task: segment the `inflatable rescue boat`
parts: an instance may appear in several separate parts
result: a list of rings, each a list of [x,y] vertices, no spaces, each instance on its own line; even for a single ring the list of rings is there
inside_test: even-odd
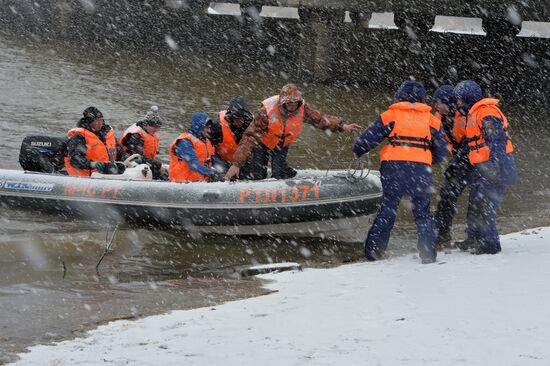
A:
[[[63,175],[56,172],[37,172],[0,169],[0,205],[46,211],[75,216],[94,221],[107,220],[112,223],[132,223],[167,226],[183,230],[226,234],[253,235],[337,236],[336,232],[361,228],[364,236],[369,216],[375,213],[382,198],[381,184],[377,171],[359,175],[344,171],[301,170],[293,179],[280,180],[270,179],[258,181],[216,182],[202,182],[180,183],[150,180],[147,164],[129,168],[123,176],[94,174],[90,177],[79,177]],[[132,171],[137,172],[139,176],[131,176]]]

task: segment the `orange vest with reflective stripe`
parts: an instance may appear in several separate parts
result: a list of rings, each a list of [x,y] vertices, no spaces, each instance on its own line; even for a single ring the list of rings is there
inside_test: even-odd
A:
[[[69,131],[67,135],[69,139],[76,135],[80,135],[85,138],[86,148],[87,149],[85,157],[90,161],[105,162],[114,161],[116,153],[116,140],[112,127],[106,135],[106,143],[103,143],[96,134],[84,128],[74,128]],[[89,176],[96,170],[90,169],[80,169],[73,167],[70,163],[70,157],[66,156],[65,159],[65,165],[68,174],[72,176]]]
[[[262,102],[262,106],[266,109],[269,122],[268,129],[265,135],[261,138],[261,142],[268,148],[272,150],[277,146],[285,147],[295,141],[301,134],[303,127],[304,110],[305,110],[303,102],[297,111],[292,116],[288,116],[284,122],[281,116],[279,105],[279,96],[277,95],[267,99]]]
[[[468,143],[469,151],[469,159],[471,164],[483,163],[489,160],[490,156],[490,150],[482,135],[482,128],[483,118],[490,116],[494,116],[503,121],[503,127],[507,138],[506,153],[509,154],[513,152],[513,146],[508,131],[508,120],[497,106],[499,100],[491,98],[484,98],[473,105],[468,113],[466,128],[466,142]]]
[[[152,135],[148,133],[142,128],[136,125],[138,124],[133,124],[124,131],[123,135],[119,141],[124,150],[128,153],[130,152],[123,142],[128,134],[138,134],[142,137],[144,141],[143,148],[143,153],[144,157],[151,159],[155,159],[158,151],[159,143],[159,138],[157,134]]]
[[[215,146],[216,152],[218,156],[227,161],[232,161],[233,156],[236,150],[238,145],[235,140],[235,138],[227,120],[225,118],[226,111],[219,112],[219,117],[221,124],[223,137],[223,141]]]
[[[183,132],[171,145],[169,151],[170,158],[169,173],[169,180],[179,182],[207,181],[208,177],[201,174],[191,169],[185,160],[182,159],[175,155],[174,150],[175,146],[180,140],[185,139],[192,142],[194,150],[199,162],[204,165],[210,167],[212,166],[211,158],[214,150],[211,143],[207,138],[206,143],[187,132]]]
[[[388,137],[389,143],[382,148],[380,155],[380,161],[403,161],[418,162],[431,165],[432,161],[432,155],[431,151],[432,139],[430,128],[441,129],[441,122],[437,118],[430,113],[431,109],[428,105],[421,103],[398,102],[390,106],[389,109],[381,114],[382,121],[385,126],[394,121],[394,126]]]
[[[465,137],[466,133],[466,117],[461,115],[459,112],[456,112],[453,121],[453,134],[455,138],[455,140],[459,143],[461,143]]]

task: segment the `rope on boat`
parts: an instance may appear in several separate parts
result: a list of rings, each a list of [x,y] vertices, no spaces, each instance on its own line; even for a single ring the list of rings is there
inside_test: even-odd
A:
[[[104,251],[101,257],[96,265],[96,272],[99,276],[99,266],[102,261],[110,249],[118,229],[119,225],[120,224],[116,224],[109,240],[109,230],[107,230],[106,234],[105,243],[106,243]]]
[[[356,158],[351,160],[348,166],[347,171],[343,177],[347,180],[353,183],[365,180],[371,171],[370,164],[369,154],[368,152],[360,158]],[[335,159],[331,159],[329,166],[326,171],[325,176],[326,178],[330,170],[335,162],[338,161],[341,155],[344,150],[348,145],[348,141],[352,135],[347,135],[337,154]],[[365,159],[366,161],[366,167],[365,164]]]
[[[366,153],[363,157],[354,159],[350,161],[345,177],[349,181],[353,183],[364,180],[367,178],[371,171],[370,164],[369,153]],[[364,164],[366,159],[366,165]]]

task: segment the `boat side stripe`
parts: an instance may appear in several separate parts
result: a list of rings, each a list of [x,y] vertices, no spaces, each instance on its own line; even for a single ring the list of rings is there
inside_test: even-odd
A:
[[[302,206],[317,206],[327,204],[341,203],[361,200],[365,200],[382,197],[382,192],[345,198],[322,199],[314,201],[288,202],[282,203],[274,203],[252,204],[241,203],[237,204],[210,204],[205,202],[190,204],[164,203],[136,201],[128,201],[104,199],[97,199],[86,197],[71,197],[55,195],[34,194],[23,192],[13,192],[1,191],[0,196],[8,196],[20,198],[32,198],[46,201],[51,200],[80,202],[97,203],[116,205],[171,208],[190,208],[221,209],[245,209],[268,208],[278,208]]]

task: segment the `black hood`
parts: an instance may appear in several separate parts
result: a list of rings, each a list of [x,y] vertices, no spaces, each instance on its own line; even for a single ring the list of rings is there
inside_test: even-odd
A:
[[[252,114],[243,96],[235,96],[230,102],[226,114],[225,118],[230,122],[235,117],[240,118],[238,117],[244,118],[244,126],[248,126],[252,120]]]

